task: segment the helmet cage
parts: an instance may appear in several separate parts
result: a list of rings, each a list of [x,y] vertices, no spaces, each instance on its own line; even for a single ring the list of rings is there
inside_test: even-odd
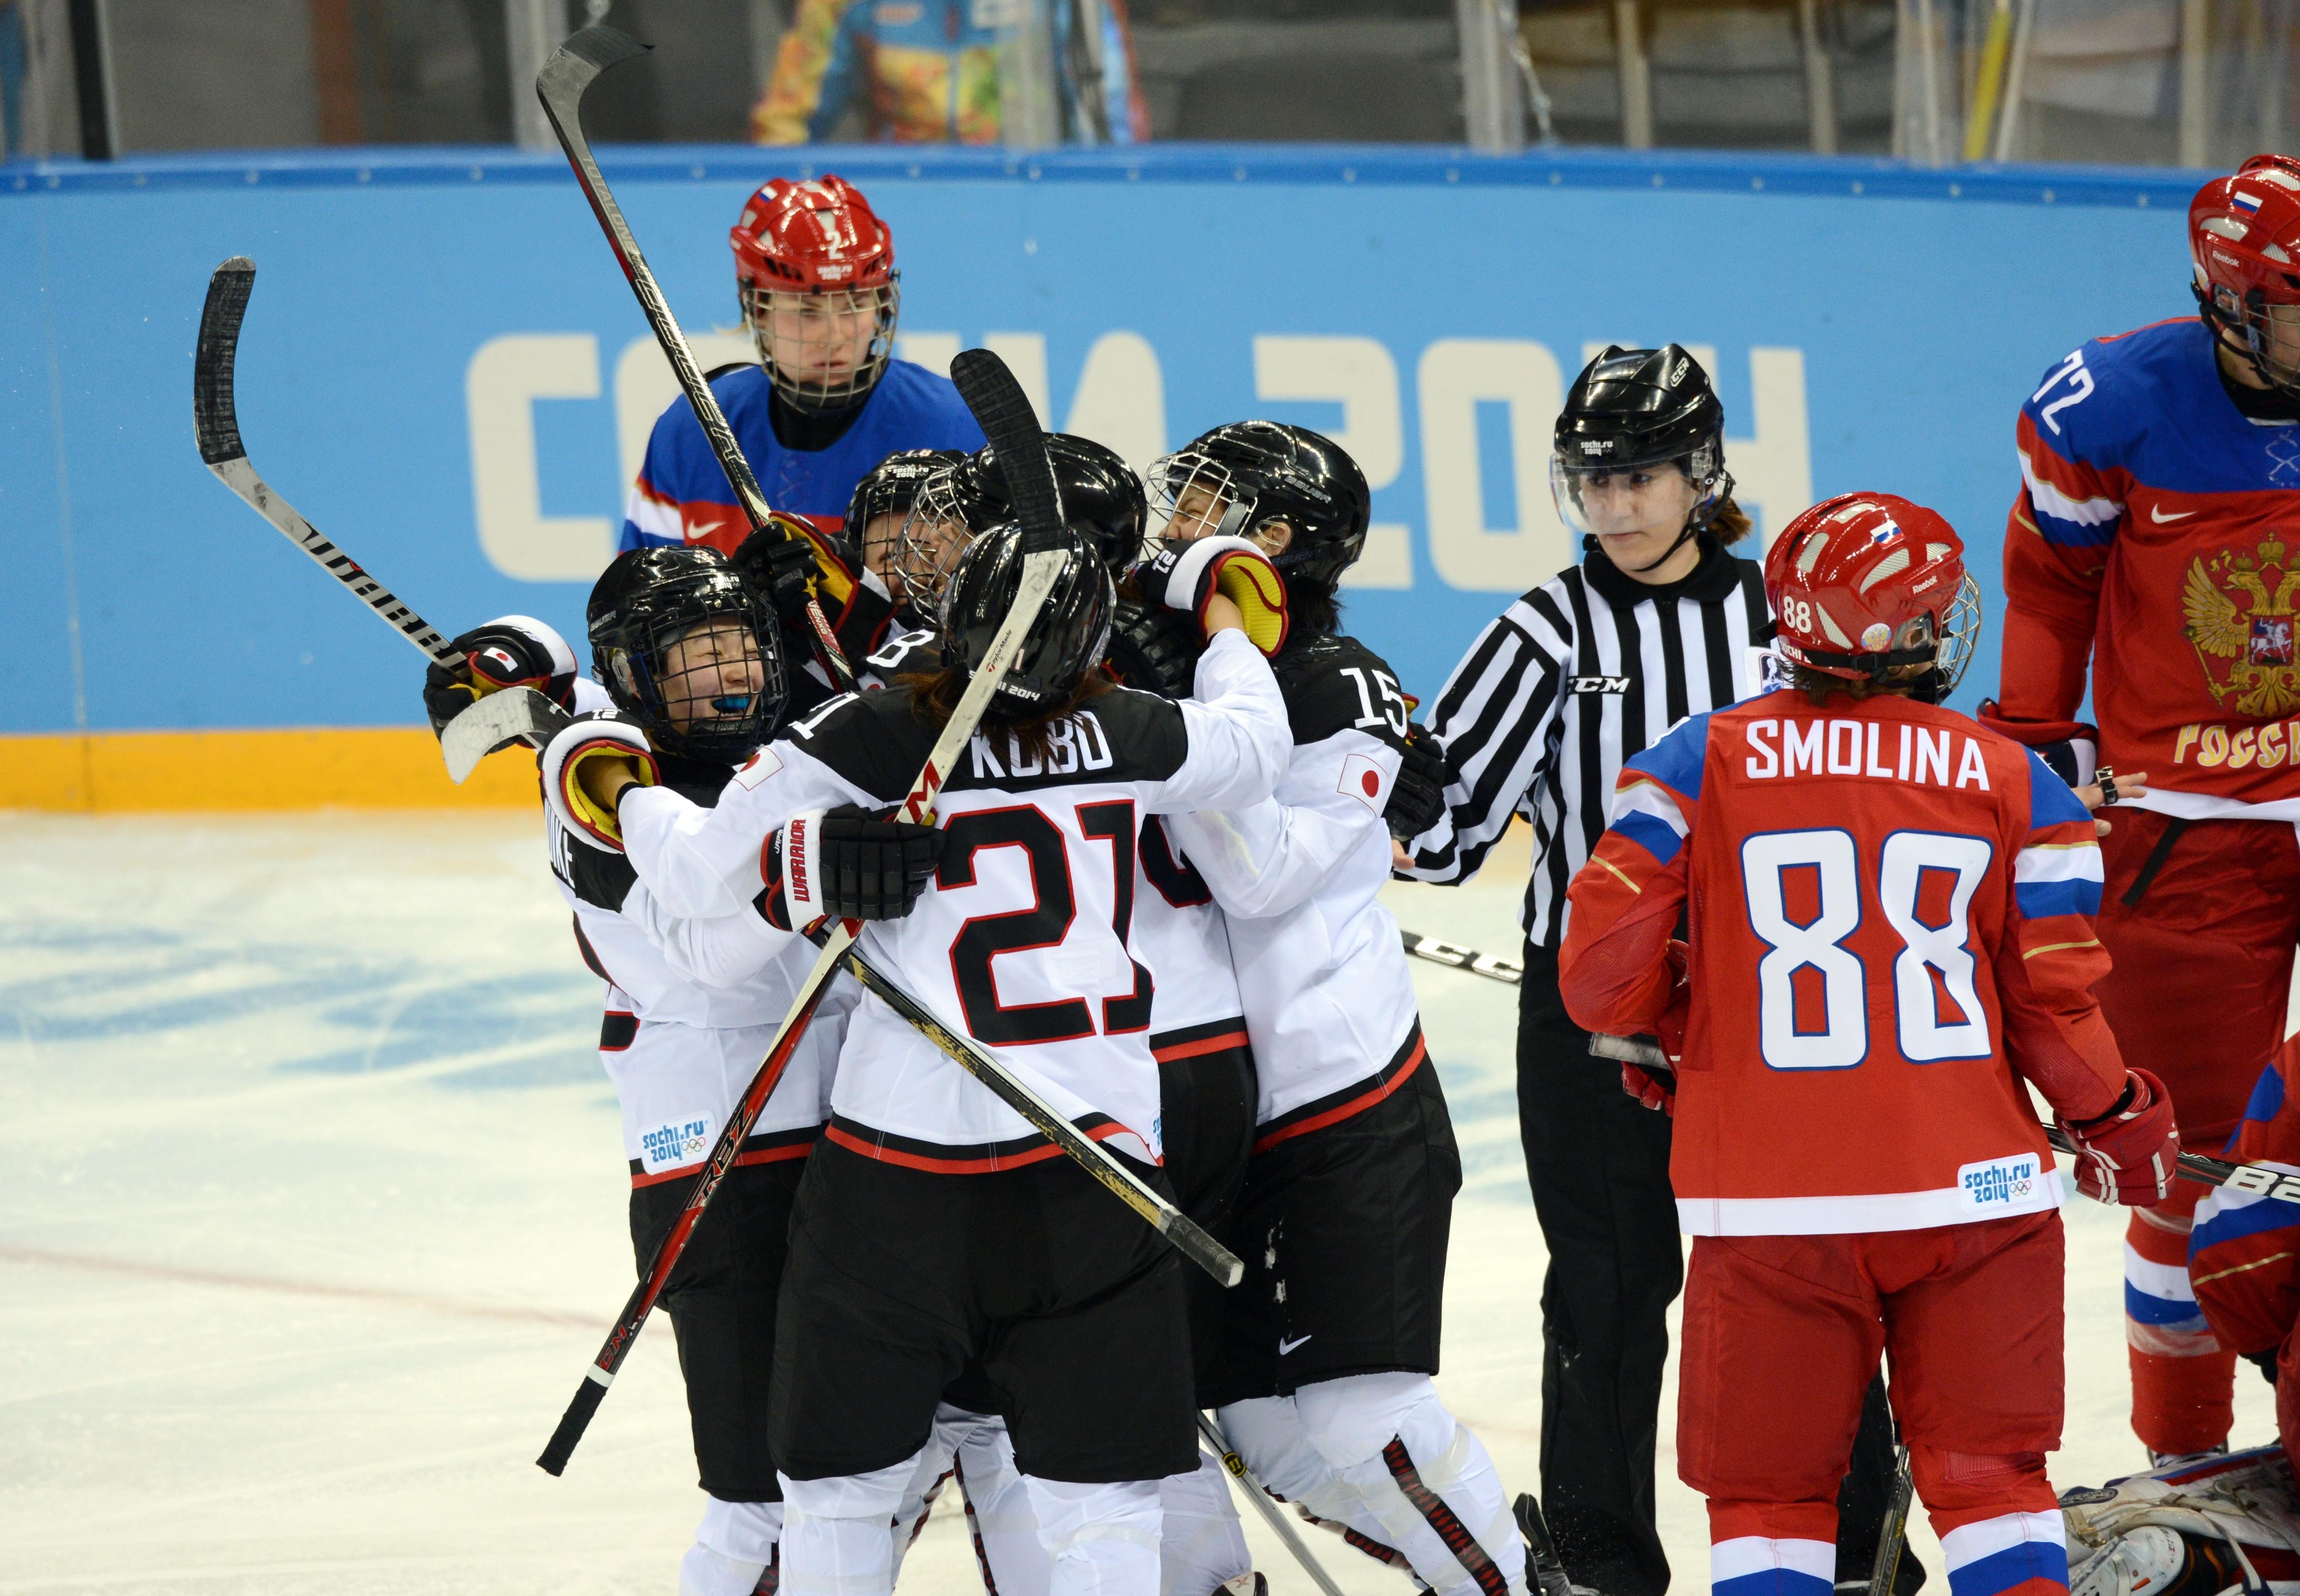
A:
[[[2194,268],[2191,289],[2216,342],[2239,353],[2261,381],[2285,397],[2300,397],[2300,263],[2287,245],[2300,244],[2300,178],[2285,157],[2255,156],[2235,176],[2213,180],[2200,189],[2189,210],[2189,238]]]
[[[896,538],[893,568],[903,582],[904,600],[923,614],[938,610],[958,561],[982,529],[976,524],[979,510],[965,459],[936,471],[920,484]]]
[[[595,673],[618,707],[641,726],[656,748],[675,754],[731,764],[769,739],[786,706],[788,687],[773,613],[730,570],[679,576],[638,595],[620,617],[593,632]],[[673,705],[687,710],[697,697],[688,678],[720,666],[718,658],[673,658],[680,641],[701,629],[725,626],[739,634],[745,656],[754,663],[759,685],[751,694],[716,694],[704,700],[708,714],[690,714],[684,728],[673,718]]]
[[[1229,465],[1200,450],[1186,448],[1153,460],[1145,475],[1145,489],[1149,508],[1147,543],[1156,545],[1179,538],[1192,539],[1206,536],[1246,536],[1259,524],[1253,515],[1260,497],[1239,480]],[[1184,513],[1183,500],[1194,491],[1221,509],[1218,514],[1209,514],[1204,502]]]
[[[843,411],[868,396],[879,381],[892,356],[900,302],[899,272],[894,272],[883,284],[838,288],[793,288],[774,287],[750,277],[738,281],[738,297],[760,360],[777,392],[796,409],[812,413]],[[788,365],[777,360],[773,317],[779,313],[800,317],[799,347],[829,342],[829,326],[833,316],[863,312],[872,318],[872,334],[861,363],[843,371],[829,363],[811,373],[797,350],[783,349]]]

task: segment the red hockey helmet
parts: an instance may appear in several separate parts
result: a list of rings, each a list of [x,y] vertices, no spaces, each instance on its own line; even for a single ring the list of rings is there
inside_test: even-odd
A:
[[[770,377],[787,400],[802,410],[842,410],[869,394],[889,360],[899,305],[899,284],[890,230],[858,190],[837,175],[805,180],[774,179],[753,194],[730,235],[743,311]]]
[[[1931,665],[1937,675],[1927,696],[1936,701],[1954,688],[1971,657],[1980,624],[1979,589],[1963,565],[1962,540],[1945,518],[1931,510],[1888,493],[1854,493],[1834,497],[1799,514],[1775,539],[1765,558],[1765,588],[1775,614],[1779,650],[1792,663],[1834,677],[1878,681],[1916,676],[1913,667]]]
[[[2190,206],[2188,220],[2196,296],[2206,323],[2245,355],[2262,380],[2286,395],[2300,396],[2300,163],[2283,156],[2258,155],[2233,176],[2215,180],[2200,188]]]

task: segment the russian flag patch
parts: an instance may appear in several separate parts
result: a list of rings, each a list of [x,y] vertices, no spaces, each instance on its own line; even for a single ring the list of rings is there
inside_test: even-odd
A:
[[[2262,202],[2259,196],[2244,192],[2232,190],[2229,200],[2232,207],[2246,214],[2254,214],[2260,208]]]

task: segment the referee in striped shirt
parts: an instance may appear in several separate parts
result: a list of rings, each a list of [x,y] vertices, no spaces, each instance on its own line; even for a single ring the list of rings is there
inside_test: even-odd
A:
[[[1520,598],[1480,634],[1438,695],[1429,723],[1448,765],[1447,815],[1412,840],[1405,874],[1439,884],[1468,881],[1517,813],[1533,825],[1534,860],[1521,918],[1527,934],[1519,1037],[1520,1120],[1532,1194],[1551,1259],[1543,1294],[1545,1349],[1540,1452],[1544,1511],[1571,1582],[1609,1596],[1662,1596],[1671,1575],[1654,1525],[1654,1442],[1667,1341],[1664,1313],[1682,1285],[1681,1242],[1669,1174],[1671,1120],[1624,1094],[1618,1066],[1594,1059],[1560,999],[1556,976],[1571,879],[1597,846],[1621,764],[1688,714],[1727,706],[1764,685],[1772,631],[1758,563],[1727,551],[1750,531],[1723,465],[1723,409],[1702,368],[1681,347],[1655,350],[1607,349],[1578,377],[1558,422],[1551,484],[1561,515],[1585,540],[1586,560]],[[1867,1578],[1877,1531],[1855,1500],[1841,1528],[1839,1578]],[[1858,1448],[1880,1514],[1891,1456],[1879,1407]]]

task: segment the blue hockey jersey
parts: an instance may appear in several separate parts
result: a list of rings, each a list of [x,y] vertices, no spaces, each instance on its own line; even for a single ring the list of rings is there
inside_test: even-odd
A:
[[[975,451],[986,439],[951,382],[912,363],[894,359],[865,403],[862,413],[829,447],[818,451],[790,450],[775,437],[770,416],[771,381],[762,367],[748,364],[714,379],[711,387],[771,508],[804,518],[826,531],[838,531],[859,480],[890,454],[916,447]],[[731,555],[750,528],[684,396],[673,401],[654,427],[638,478],[630,489],[618,549],[703,543]]]

